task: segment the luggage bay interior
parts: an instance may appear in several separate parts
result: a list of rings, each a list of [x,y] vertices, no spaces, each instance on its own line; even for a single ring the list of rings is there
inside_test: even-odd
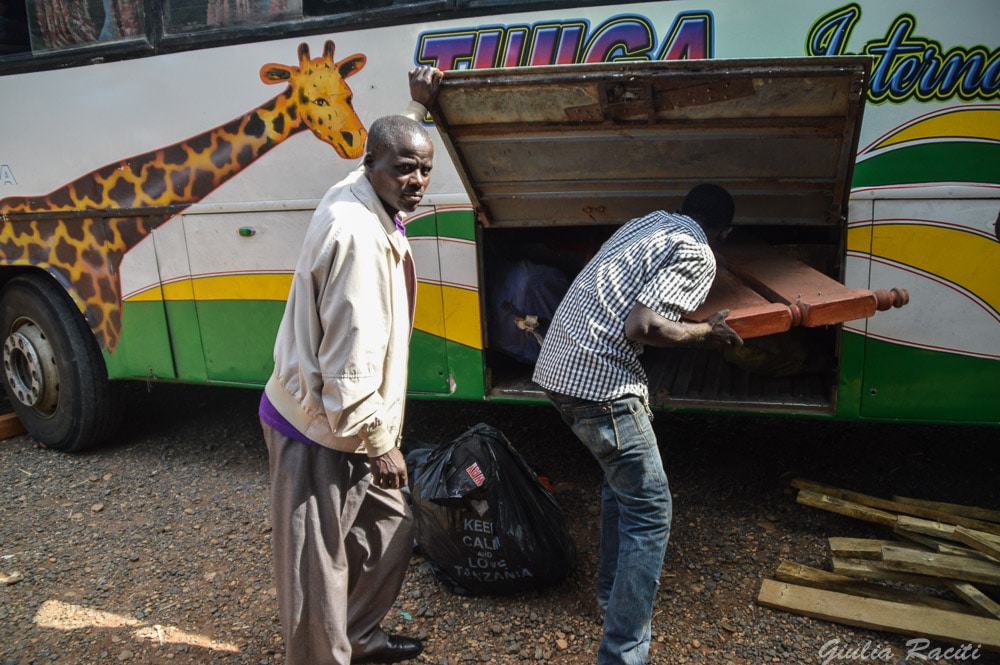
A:
[[[455,72],[444,79],[433,118],[474,206],[477,217],[487,369],[487,394],[493,398],[542,397],[539,388],[530,381],[533,361],[516,334],[534,339],[529,331],[508,329],[516,315],[546,315],[543,304],[513,302],[514,297],[559,291],[549,280],[566,286],[602,242],[623,223],[657,209],[678,210],[685,193],[696,183],[712,182],[730,190],[736,203],[735,227],[726,246],[752,242],[794,258],[835,281],[843,278],[849,186],[870,67],[867,57],[625,63]],[[833,412],[836,403],[840,325],[795,326],[784,332],[755,337],[738,354],[648,347],[643,354],[655,406],[744,408],[756,411]]]

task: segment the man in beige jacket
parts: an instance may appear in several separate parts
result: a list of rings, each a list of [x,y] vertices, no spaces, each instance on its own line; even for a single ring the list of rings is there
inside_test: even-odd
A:
[[[414,311],[415,271],[401,216],[415,210],[425,192],[433,162],[433,143],[419,122],[436,95],[442,72],[425,66],[410,72],[411,102],[404,116],[386,116],[372,122],[362,167],[328,190],[314,213],[303,245],[274,349],[275,370],[262,396],[260,414],[270,459],[272,532],[276,586],[288,665],[346,665],[365,662],[394,662],[417,657],[423,646],[415,639],[385,633],[380,626],[400,590],[412,550],[413,520],[400,489],[407,484],[407,468],[399,446],[403,420],[409,341]]]

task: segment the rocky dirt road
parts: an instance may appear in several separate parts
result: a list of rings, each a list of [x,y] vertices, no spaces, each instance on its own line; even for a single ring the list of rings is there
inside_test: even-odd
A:
[[[118,443],[86,454],[66,455],[46,450],[24,435],[0,443],[0,581],[20,580],[0,585],[0,665],[214,663],[276,664],[283,660],[271,574],[266,457],[256,420],[256,393],[242,390],[157,386],[151,392],[135,387],[126,424]],[[675,518],[653,630],[652,663],[731,664],[857,662],[926,662],[907,656],[907,636],[861,630],[759,607],[755,601],[760,585],[784,558],[827,569],[828,536],[887,537],[879,528],[796,504],[787,480],[797,476],[881,496],[902,495],[1000,508],[1000,447],[997,429],[816,423],[793,419],[661,414],[655,420],[674,494]],[[410,402],[407,437],[444,444],[481,421],[500,429],[527,460],[552,479],[579,549],[579,564],[564,584],[507,597],[458,596],[445,590],[418,553],[390,619],[390,629],[424,638],[426,649],[419,662],[441,665],[546,663],[568,665],[592,663],[601,632],[592,605],[597,560],[598,470],[549,407]],[[999,662],[995,654],[981,654],[978,663]]]

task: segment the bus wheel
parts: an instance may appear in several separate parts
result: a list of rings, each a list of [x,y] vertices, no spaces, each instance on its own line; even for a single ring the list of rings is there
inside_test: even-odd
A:
[[[81,451],[101,443],[114,433],[121,421],[122,393],[118,385],[109,381],[105,364],[94,337],[82,316],[64,290],[45,274],[27,274],[10,279],[0,295],[0,333],[2,337],[3,383],[15,412],[28,433],[50,448],[67,452]]]

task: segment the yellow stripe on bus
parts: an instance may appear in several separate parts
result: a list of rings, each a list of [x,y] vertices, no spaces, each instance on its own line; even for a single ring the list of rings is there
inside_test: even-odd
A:
[[[871,226],[867,224],[848,228],[846,242],[846,248],[848,251],[867,255],[871,254]]]
[[[899,143],[929,139],[952,138],[981,139],[1000,141],[1000,109],[971,109],[952,111],[921,120],[903,128],[872,147],[874,149],[882,148]]]
[[[853,229],[848,235],[848,249],[866,254],[871,247],[873,255],[916,268],[944,279],[975,294],[994,310],[1000,311],[1000,283],[996,279],[995,267],[1000,264],[1000,244],[984,236],[956,229],[920,224],[877,224],[871,229],[872,237],[869,244],[867,227]]]
[[[286,301],[292,279],[290,274],[240,274],[184,279],[162,284],[162,296],[159,288],[155,286],[125,297],[126,302],[145,302],[162,300],[171,301],[199,300],[203,301],[224,300]]]
[[[246,300],[269,301],[283,301],[287,299],[292,278],[288,273],[280,274],[259,274],[227,275],[199,278],[192,281],[196,300]]]
[[[482,349],[482,331],[480,322],[479,295],[477,291],[432,283],[418,282],[417,306],[414,324],[415,329],[476,349]]]
[[[293,278],[288,274],[241,274],[179,280],[162,285],[162,297],[159,289],[155,286],[125,298],[129,302],[211,300],[285,301]],[[413,326],[418,330],[477,349],[483,348],[477,291],[431,283],[418,282],[417,309]]]

